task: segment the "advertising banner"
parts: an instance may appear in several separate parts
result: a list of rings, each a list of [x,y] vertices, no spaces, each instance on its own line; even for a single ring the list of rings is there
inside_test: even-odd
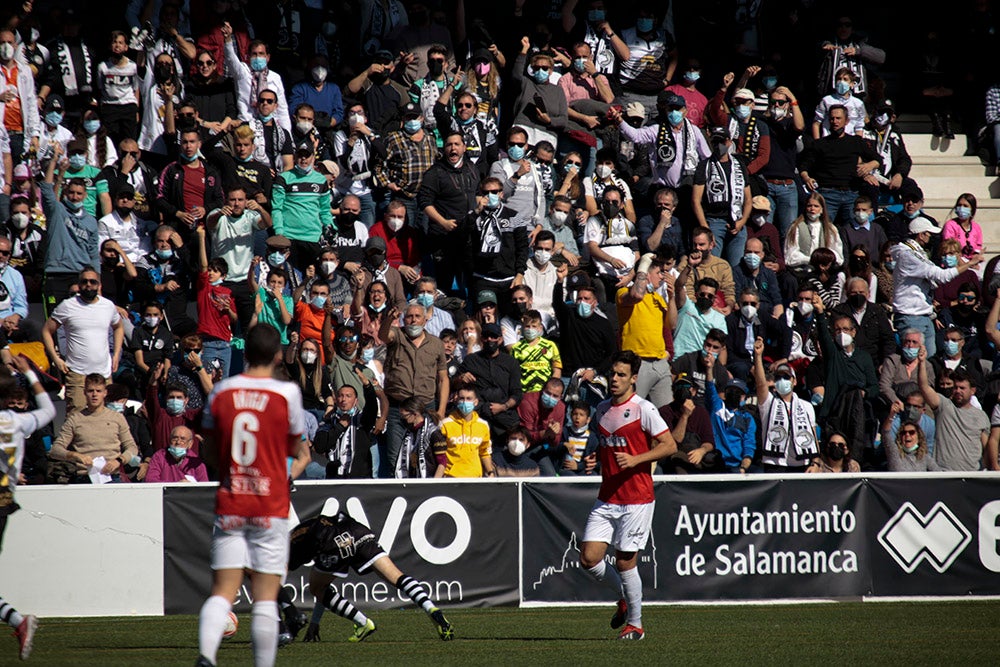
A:
[[[512,605],[518,603],[518,489],[516,485],[480,485],[442,482],[431,484],[299,484],[292,498],[295,515],[302,520],[322,511],[330,516],[343,507],[355,519],[371,527],[379,542],[402,571],[423,583],[429,595],[443,607]],[[164,488],[164,613],[197,613],[210,588],[211,574],[208,566],[215,488]],[[373,574],[361,577],[353,574],[337,583],[341,594],[365,609],[393,608],[412,604],[392,586]],[[285,584],[297,604],[308,610],[315,601],[308,587],[309,567],[304,567],[289,573]],[[249,581],[242,588],[235,609],[239,613],[249,611]]]

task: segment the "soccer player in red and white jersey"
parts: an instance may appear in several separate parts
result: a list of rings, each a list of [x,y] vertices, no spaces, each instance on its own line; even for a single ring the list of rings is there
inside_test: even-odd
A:
[[[642,586],[637,568],[637,553],[645,547],[651,530],[654,506],[652,463],[673,454],[677,448],[666,424],[653,404],[635,395],[635,385],[642,360],[633,351],[625,350],[613,355],[609,380],[611,397],[598,406],[594,419],[598,426],[599,447],[602,481],[598,497],[587,520],[579,563],[599,580],[609,585],[621,598],[611,622],[612,629],[624,626],[618,639],[641,640],[644,636],[641,618]],[[608,568],[604,559],[609,545],[614,545],[617,570]]]
[[[212,593],[202,607],[199,620],[199,665],[215,665],[227,618],[247,570],[251,577],[252,615],[251,629],[254,664],[260,666],[274,665],[278,644],[278,608],[276,600],[288,561],[290,492],[286,459],[293,456],[292,478],[302,471],[311,458],[301,436],[305,429],[301,391],[296,384],[275,379],[272,373],[283,357],[279,331],[267,324],[259,324],[248,331],[245,343],[246,372],[216,384],[206,403],[202,422],[213,434],[201,450],[216,461],[220,476],[211,549],[211,566],[214,571]]]

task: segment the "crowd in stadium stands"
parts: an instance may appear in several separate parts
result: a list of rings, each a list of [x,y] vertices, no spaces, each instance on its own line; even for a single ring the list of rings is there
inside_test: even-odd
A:
[[[998,470],[1000,372],[992,370],[1000,341],[1000,278],[985,252],[975,196],[958,193],[947,221],[930,217],[897,121],[900,97],[931,117],[932,133],[944,142],[961,127],[989,153],[1000,138],[1000,86],[993,81],[1000,21],[983,1],[955,11],[960,30],[913,26],[907,53],[876,42],[885,13],[865,6],[873,41],[843,10],[818,3],[672,3],[655,1],[553,0],[469,3],[464,0],[120,0],[86,16],[80,3],[29,1],[4,15],[0,39],[0,315],[7,356],[24,354],[49,374],[48,389],[65,392],[66,420],[32,436],[21,473],[23,483],[206,481],[216,475],[200,458],[202,410],[215,382],[241,371],[244,332],[261,321],[277,327],[286,346],[282,375],[302,388],[312,459],[306,478],[443,477],[595,475],[600,436],[590,416],[607,394],[610,359],[621,348],[643,358],[636,391],[659,407],[680,448],[657,469],[666,473]],[[27,389],[9,407],[32,409]]]

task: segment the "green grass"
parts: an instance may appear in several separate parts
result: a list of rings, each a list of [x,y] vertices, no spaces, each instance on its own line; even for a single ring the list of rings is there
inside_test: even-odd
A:
[[[440,642],[429,619],[417,610],[375,612],[378,631],[361,644],[347,644],[352,625],[345,620],[327,613],[321,627],[321,644],[296,643],[279,651],[278,665],[399,665],[467,665],[517,664],[522,665],[636,665],[689,664],[708,665],[816,665],[826,661],[854,664],[957,665],[996,664],[1000,646],[996,630],[998,605],[996,601],[941,603],[848,603],[815,605],[696,607],[647,607],[643,614],[647,635],[643,642],[616,642],[608,624],[611,608],[590,608],[457,610],[447,612],[458,633],[455,642]],[[158,618],[42,619],[31,662],[41,665],[183,665],[192,666],[197,656],[197,620],[191,616]],[[243,616],[238,634],[221,646],[220,665],[251,665],[249,616]],[[0,641],[0,666],[16,661],[16,643],[12,638]]]

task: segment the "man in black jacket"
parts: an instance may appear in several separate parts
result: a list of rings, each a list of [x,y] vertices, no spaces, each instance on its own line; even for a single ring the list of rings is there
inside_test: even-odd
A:
[[[604,375],[610,370],[612,354],[617,350],[617,342],[614,330],[606,315],[598,307],[598,301],[593,287],[583,274],[575,275],[566,280],[571,289],[575,288],[574,302],[568,303],[564,299],[563,279],[566,275],[567,265],[563,264],[560,268],[553,292],[552,303],[560,329],[560,350],[563,363],[563,377],[570,377],[580,369],[585,376],[582,380],[590,382],[598,375]]]
[[[499,304],[511,303],[511,288],[523,283],[523,275],[527,266],[529,244],[527,227],[515,224],[517,212],[501,204],[502,184],[498,178],[490,177],[482,181],[474,210],[464,218],[463,227],[465,234],[466,262],[472,277],[472,294],[484,290],[492,290],[497,296]],[[438,274],[439,285],[444,286]]]
[[[885,310],[868,300],[869,285],[864,279],[856,276],[850,279],[846,285],[847,301],[835,307],[832,312],[834,316],[841,315],[852,318],[857,326],[856,346],[870,355],[876,367],[880,367],[885,358],[894,353],[896,348],[895,335]]]
[[[504,350],[502,333],[498,324],[492,323],[483,327],[482,350],[466,357],[457,373],[459,383],[474,387],[479,397],[478,409],[480,416],[486,420],[490,427],[492,442],[505,443],[507,431],[521,422],[517,410],[522,397],[520,364]]]
[[[453,131],[445,135],[442,156],[424,174],[417,196],[417,207],[426,214],[428,222],[425,250],[432,257],[434,264],[434,274],[443,290],[451,292],[453,280],[457,279],[460,295],[466,284],[461,271],[461,257],[455,250],[460,246],[462,235],[461,229],[463,221],[469,213],[475,209],[475,194],[480,178],[475,166],[465,158],[466,144],[461,132]]]
[[[371,446],[374,433],[380,433],[384,427],[388,412],[388,404],[384,391],[367,377],[363,377],[364,409],[360,407],[356,387],[347,383],[337,390],[335,414],[329,416],[320,427],[316,434],[313,445],[314,451],[327,456],[326,479],[342,478],[367,479],[372,478],[372,463]]]
[[[162,171],[157,196],[157,207],[163,215],[163,222],[176,228],[185,242],[190,245],[197,225],[204,222],[207,213],[223,205],[223,197],[219,172],[211,165],[201,158],[202,141],[198,129],[189,127],[180,132],[177,161],[171,163]]]

